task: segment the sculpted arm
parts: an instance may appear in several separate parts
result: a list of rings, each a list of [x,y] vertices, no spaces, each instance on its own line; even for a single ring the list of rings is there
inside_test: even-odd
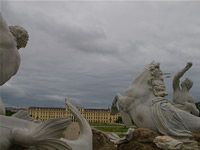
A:
[[[180,79],[184,74],[184,73],[192,67],[192,63],[190,62],[188,62],[186,66],[184,66],[186,67],[176,73],[173,80],[173,91],[178,90],[176,89],[180,89],[179,85],[180,81]]]

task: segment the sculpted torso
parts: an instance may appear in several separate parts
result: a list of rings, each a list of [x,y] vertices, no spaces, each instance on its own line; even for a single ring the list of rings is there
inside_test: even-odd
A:
[[[175,92],[174,93],[173,102],[176,107],[187,112],[192,114],[196,116],[199,116],[199,111],[196,106],[195,103],[194,97],[189,93],[191,92],[178,90]]]
[[[193,103],[194,104],[195,103],[194,98],[190,93],[191,92],[186,91],[179,90],[175,91],[173,98],[173,101],[176,103],[185,104],[185,102]]]
[[[10,32],[8,26],[7,26],[0,13],[0,21],[1,27],[0,32],[1,30],[0,39],[0,86],[4,84],[6,82],[14,75],[15,75],[19,68],[20,62],[20,56],[18,50],[16,46],[17,46],[15,41],[14,38]]]

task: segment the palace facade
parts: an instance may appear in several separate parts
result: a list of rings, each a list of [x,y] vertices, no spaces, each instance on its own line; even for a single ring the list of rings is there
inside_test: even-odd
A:
[[[64,108],[46,107],[29,107],[28,110],[29,113],[35,120],[39,120],[43,121],[56,118],[63,117],[71,117],[72,119],[72,121],[76,121],[75,117],[72,114],[68,108]],[[115,115],[111,115],[110,109],[88,109],[81,107],[77,107],[80,112],[85,119],[90,123],[112,123],[116,122],[116,121],[120,115],[119,113]]]

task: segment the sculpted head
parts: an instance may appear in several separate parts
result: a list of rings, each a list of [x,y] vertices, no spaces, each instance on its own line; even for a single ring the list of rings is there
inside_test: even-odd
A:
[[[9,29],[13,36],[15,41],[16,41],[17,46],[17,50],[18,49],[26,47],[29,37],[28,32],[23,28],[19,26],[9,26]]]
[[[186,78],[183,82],[182,80],[181,86],[182,88],[186,88],[188,91],[192,88],[193,84],[192,80],[191,80],[188,78]]]

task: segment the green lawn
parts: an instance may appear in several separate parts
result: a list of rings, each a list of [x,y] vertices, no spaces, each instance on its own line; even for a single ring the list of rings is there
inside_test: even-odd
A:
[[[90,123],[90,126],[124,126],[119,124],[114,124],[104,123]]]
[[[97,129],[104,132],[127,132],[128,128],[127,128],[123,125],[119,124],[115,124],[103,123],[90,123],[90,126],[92,126]]]
[[[94,127],[97,129],[104,132],[127,132],[128,128],[122,127],[115,127],[117,128],[113,127]]]
[[[120,134],[117,135],[121,138],[122,138],[126,135]]]
[[[11,115],[15,114],[15,112],[7,111],[6,112],[6,116],[13,116]]]

